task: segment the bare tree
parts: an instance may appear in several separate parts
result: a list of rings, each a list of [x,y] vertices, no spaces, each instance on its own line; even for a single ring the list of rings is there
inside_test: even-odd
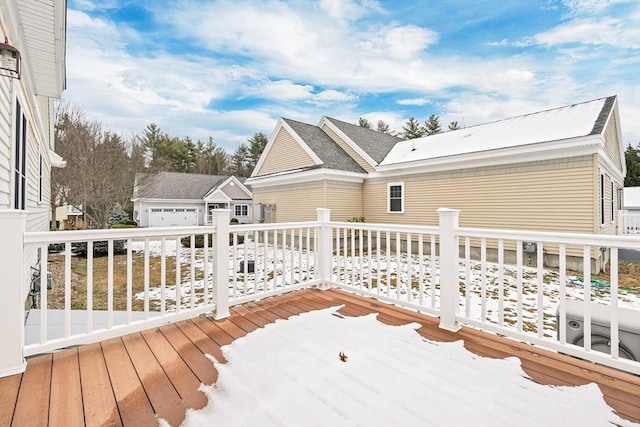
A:
[[[55,134],[57,151],[67,162],[65,169],[56,169],[52,175],[52,197],[58,196],[56,202],[67,203],[77,207],[81,206],[87,220],[94,226],[100,228],[106,227],[110,211],[118,202],[123,206],[130,204],[135,174],[144,164],[141,148],[125,141],[117,134],[103,131],[101,123],[88,120],[80,107],[62,103],[57,108]]]

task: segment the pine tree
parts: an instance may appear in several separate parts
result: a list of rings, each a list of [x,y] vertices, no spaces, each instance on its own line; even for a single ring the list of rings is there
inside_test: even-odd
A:
[[[625,151],[625,157],[627,172],[624,183],[625,187],[631,187],[640,186],[640,142],[637,147],[632,147],[630,143]]]
[[[439,123],[439,116],[437,116],[433,114],[431,114],[428,119],[424,122],[425,135],[428,136],[437,134],[442,132],[441,127]]]
[[[452,121],[448,126],[448,128],[450,131],[459,130],[460,128],[458,124],[458,121]]]
[[[403,136],[407,139],[413,139],[422,137],[426,131],[423,127],[414,117],[410,117],[410,118],[403,127]]]
[[[258,161],[268,142],[268,138],[264,133],[258,132],[253,135],[248,141],[249,143],[248,166],[247,171],[249,177],[254,169]]]
[[[390,128],[389,124],[382,120],[378,120],[376,130],[379,132],[387,134],[394,135],[396,131],[391,131]]]
[[[107,222],[109,226],[116,224],[122,223],[129,220],[129,215],[125,212],[120,203],[116,203],[116,204],[111,211],[108,218]]]
[[[369,129],[372,129],[372,126],[370,122],[365,118],[360,117],[358,122],[359,126]]]

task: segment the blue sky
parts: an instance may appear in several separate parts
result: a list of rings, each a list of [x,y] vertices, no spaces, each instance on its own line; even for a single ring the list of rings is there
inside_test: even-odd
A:
[[[68,0],[67,87],[62,99],[82,106],[88,117],[127,137],[143,131],[146,125],[153,122],[170,135],[203,140],[213,137],[215,143],[231,151],[258,131],[270,135],[280,116],[316,125],[324,115],[355,123],[362,116],[375,123],[382,118],[398,131],[410,116],[422,121],[432,114],[439,115],[443,126],[454,120],[467,126],[618,94],[624,145],[640,143],[640,2],[636,0],[317,0],[280,1]]]

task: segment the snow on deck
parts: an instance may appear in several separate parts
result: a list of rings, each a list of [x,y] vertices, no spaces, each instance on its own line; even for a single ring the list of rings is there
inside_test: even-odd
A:
[[[593,426],[612,425],[629,426],[634,424],[620,418],[607,406],[597,385],[593,383],[574,387],[540,385],[529,379],[517,358],[494,359],[478,356],[466,350],[462,341],[443,343],[424,339],[414,330],[421,325],[388,326],[377,321],[375,314],[354,318],[338,315],[336,307],[302,314],[267,325],[221,349],[228,363],[214,363],[220,377],[215,385],[201,387],[210,400],[206,408],[188,411],[183,426],[231,425],[236,426],[383,426],[396,425],[481,426],[543,426],[568,425]],[[339,353],[344,353],[346,360],[341,360]]]
[[[414,161],[424,160],[526,145],[578,137],[589,135],[604,105],[606,98],[493,122],[425,137],[398,142],[379,165],[383,166]]]

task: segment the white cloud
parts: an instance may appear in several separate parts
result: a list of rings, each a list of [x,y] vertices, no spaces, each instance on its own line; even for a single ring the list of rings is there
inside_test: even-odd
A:
[[[633,16],[622,19],[616,19],[611,17],[575,20],[563,25],[558,26],[549,31],[537,34],[531,38],[531,43],[536,44],[550,46],[575,43],[594,45],[608,45],[622,48],[633,49],[640,49],[640,12]]]
[[[396,102],[397,104],[402,105],[411,105],[420,106],[425,105],[429,103],[429,100],[422,98],[409,98],[407,99],[401,99]]]

